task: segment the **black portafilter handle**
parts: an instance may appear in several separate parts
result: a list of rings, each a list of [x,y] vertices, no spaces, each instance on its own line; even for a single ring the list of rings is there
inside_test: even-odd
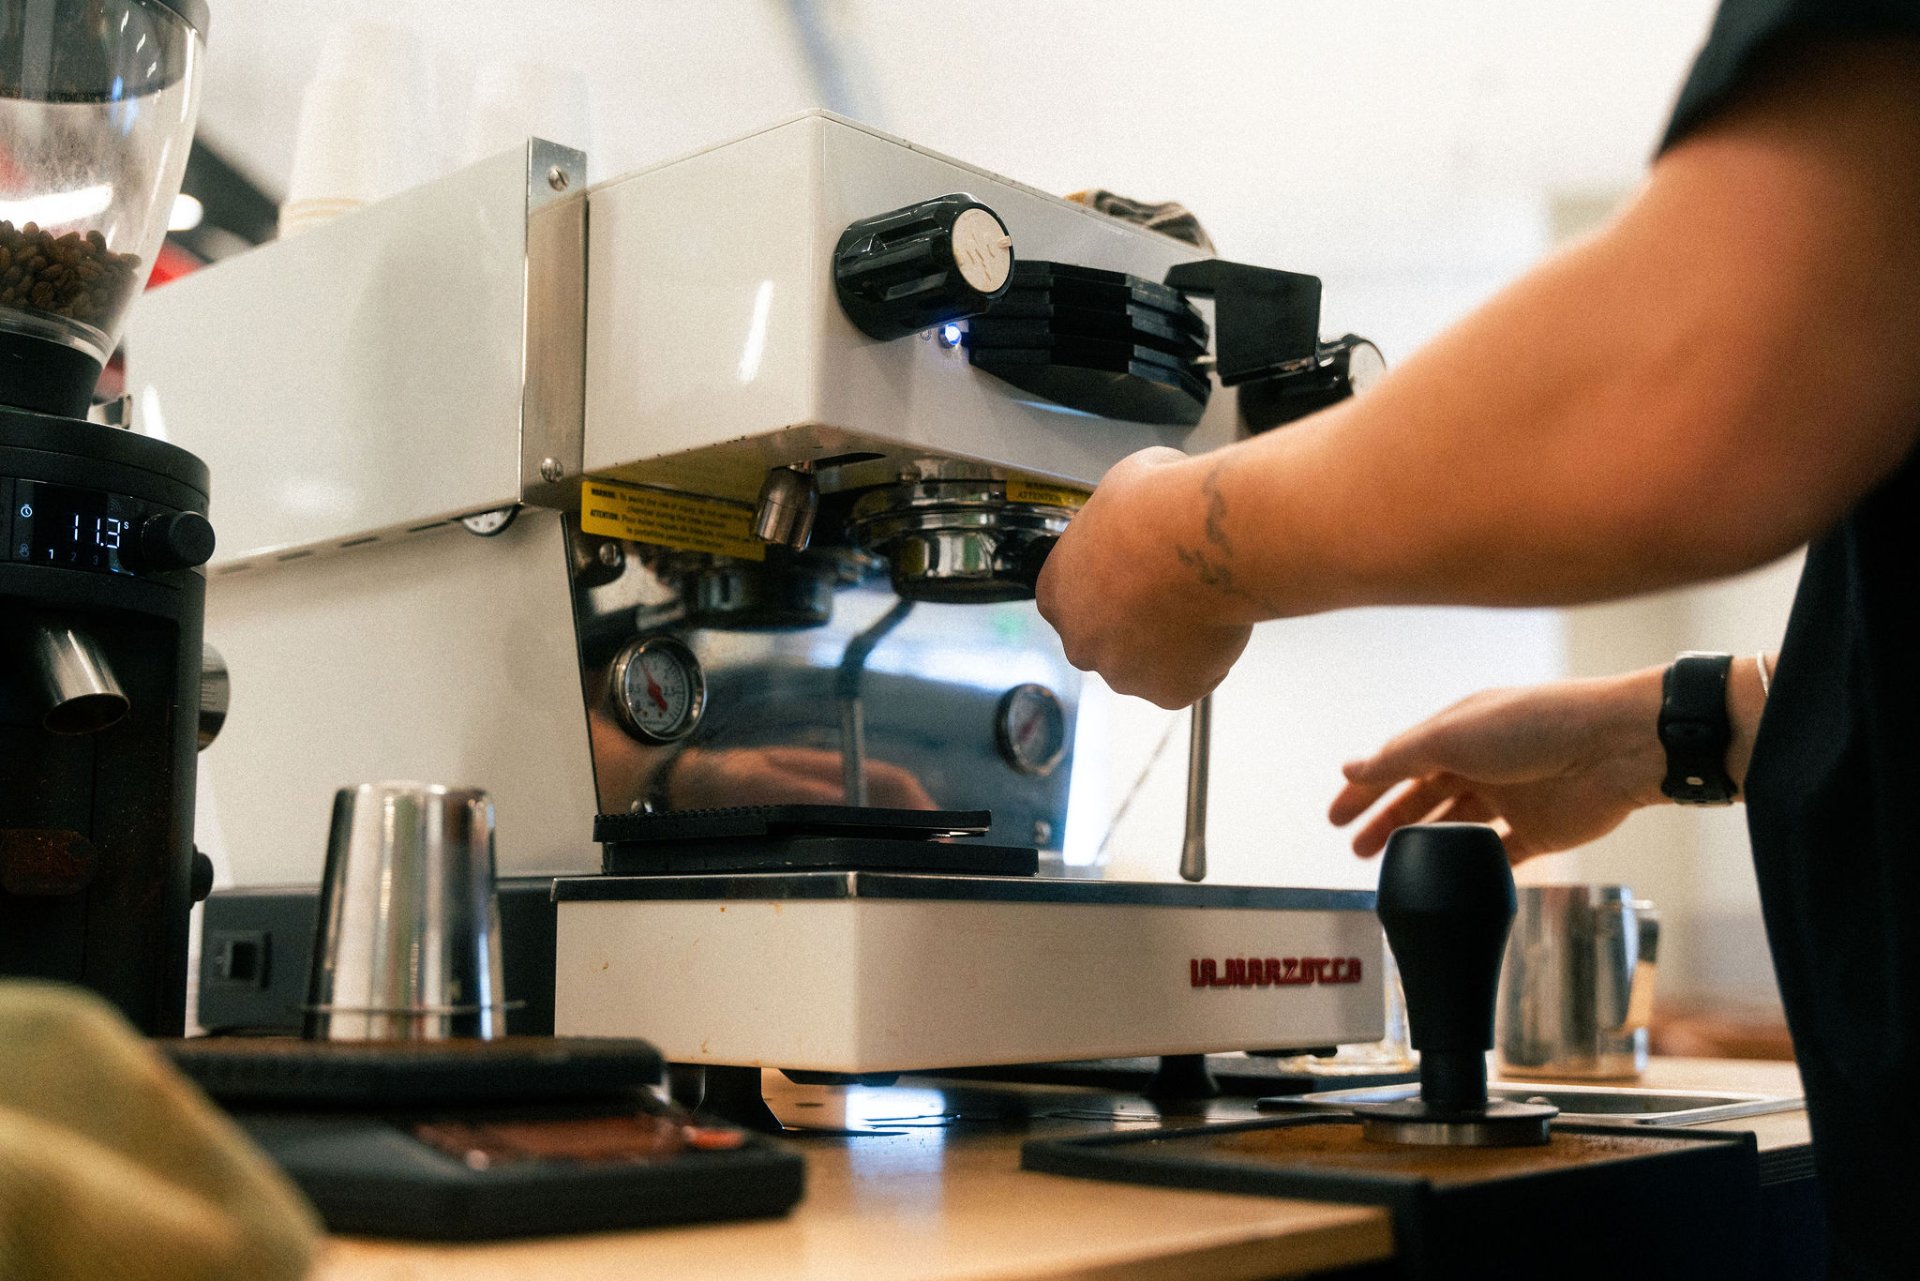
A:
[[[1018,554],[1016,562],[1012,567],[1011,577],[1022,584],[1031,592],[1037,589],[1037,582],[1052,551],[1059,541],[1058,536],[1044,535],[1032,539]]]
[[[1486,1051],[1493,1047],[1496,990],[1509,929],[1516,910],[1515,884],[1504,847],[1495,830],[1479,824],[1435,823],[1399,828],[1389,839],[1382,863],[1376,910],[1400,970],[1413,1046],[1420,1051],[1421,1099],[1436,1120],[1452,1113],[1475,1113],[1487,1107]]]

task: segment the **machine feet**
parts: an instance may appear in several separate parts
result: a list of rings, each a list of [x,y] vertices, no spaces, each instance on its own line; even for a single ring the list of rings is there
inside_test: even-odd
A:
[[[1144,1092],[1146,1098],[1158,1100],[1198,1100],[1220,1097],[1221,1090],[1211,1073],[1204,1054],[1162,1055],[1155,1074]]]
[[[669,1092],[674,1102],[744,1128],[763,1133],[778,1134],[785,1128],[766,1102],[762,1090],[761,1069],[756,1067],[676,1065],[669,1067]]]

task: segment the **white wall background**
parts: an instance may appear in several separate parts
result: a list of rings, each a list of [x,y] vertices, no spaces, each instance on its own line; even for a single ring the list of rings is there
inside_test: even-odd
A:
[[[540,59],[578,72],[592,94],[591,138],[557,139],[587,146],[597,180],[822,104],[1033,185],[1062,192],[1093,185],[1193,207],[1227,255],[1323,275],[1328,332],[1351,328],[1377,339],[1392,361],[1531,264],[1567,228],[1567,208],[1603,209],[1638,180],[1713,7],[1712,0],[1356,0],[1337,6],[1291,0],[1227,0],[1179,5],[1141,0],[981,0],[945,6],[864,0],[558,0],[340,0],[325,7],[259,0],[215,0],[202,130],[272,192],[284,190],[301,90],[330,31],[355,16],[407,24],[422,38],[435,113],[419,125],[447,165],[456,159],[471,85],[495,59]],[[1417,718],[1479,687],[1662,661],[1683,645],[1754,646],[1776,642],[1785,613],[1786,570],[1745,585],[1571,613],[1436,610],[1364,611],[1264,627],[1218,699],[1213,834],[1215,876],[1233,881],[1369,886],[1374,873],[1322,819],[1340,764]],[[1739,816],[1644,815],[1594,851],[1527,870],[1532,878],[1624,878],[1667,901],[1674,985],[1766,994],[1750,972],[1759,932]],[[1184,770],[1182,725],[1110,844],[1117,867],[1135,875],[1171,878],[1178,849]],[[1126,792],[1169,722],[1165,712],[1116,698],[1105,708],[1113,755],[1108,802]],[[1694,915],[1737,940],[1733,950],[1685,943]]]

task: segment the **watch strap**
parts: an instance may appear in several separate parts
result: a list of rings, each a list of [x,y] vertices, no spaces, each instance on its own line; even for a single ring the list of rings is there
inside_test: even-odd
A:
[[[1727,690],[1732,659],[1728,653],[1682,653],[1665,672],[1657,733],[1666,753],[1666,770],[1661,793],[1682,804],[1714,805],[1731,803],[1738,791],[1726,769],[1726,756],[1733,735],[1727,709]]]

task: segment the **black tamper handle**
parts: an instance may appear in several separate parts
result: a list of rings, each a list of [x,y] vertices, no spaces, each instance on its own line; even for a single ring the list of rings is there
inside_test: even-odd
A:
[[[1401,973],[1413,1046],[1421,1052],[1421,1098],[1433,1114],[1483,1109],[1487,1104],[1485,1052],[1493,1047],[1496,988],[1510,925],[1516,911],[1515,884],[1504,847],[1495,830],[1478,824],[1438,823],[1404,827],[1391,834],[1383,857],[1376,910]]]

